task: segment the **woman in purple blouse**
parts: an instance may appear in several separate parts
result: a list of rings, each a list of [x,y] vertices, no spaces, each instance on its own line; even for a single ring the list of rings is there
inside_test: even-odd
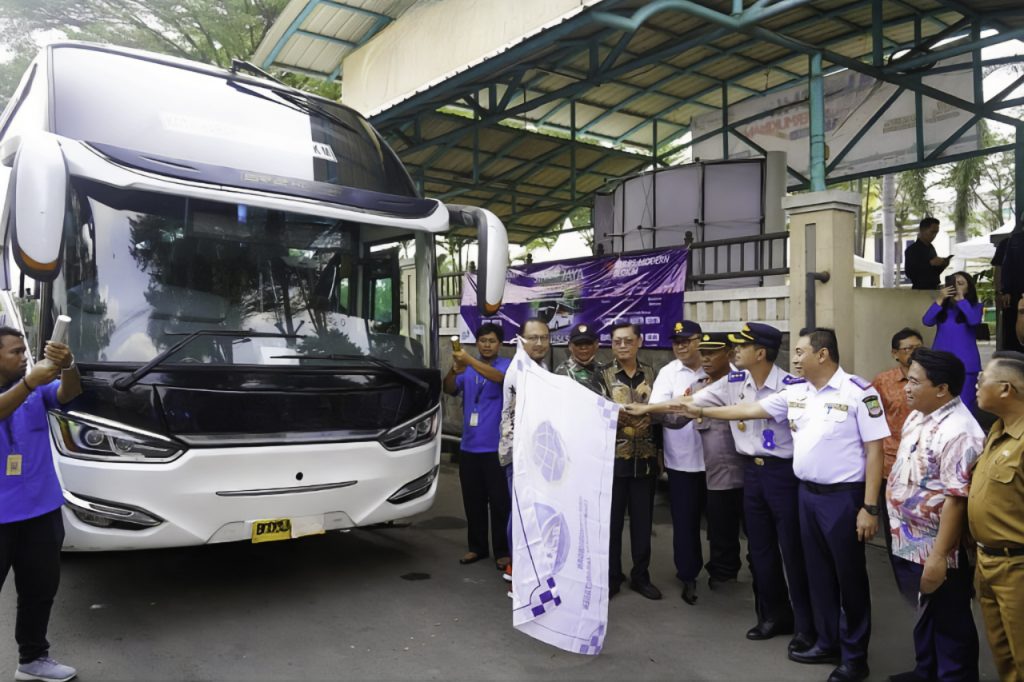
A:
[[[978,301],[974,279],[970,274],[961,271],[953,274],[953,286],[948,284],[939,290],[938,296],[923,316],[923,323],[928,326],[938,326],[932,349],[951,352],[964,363],[966,378],[960,397],[964,404],[973,412],[976,407],[975,389],[978,375],[981,370],[981,362],[974,329],[982,321],[983,305]]]

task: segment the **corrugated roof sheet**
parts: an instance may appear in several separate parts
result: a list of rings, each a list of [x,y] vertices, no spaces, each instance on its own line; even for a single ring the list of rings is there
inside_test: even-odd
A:
[[[650,3],[639,0],[606,0],[565,21],[557,41],[544,31],[507,50],[518,55],[513,64],[493,58],[460,70],[445,82],[410,97],[373,118],[428,195],[488,207],[505,221],[513,241],[522,241],[542,231],[558,227],[572,208],[592,202],[588,195],[651,165],[666,143],[681,137],[693,117],[722,107],[724,85],[730,105],[806,78],[809,58],[803,53],[742,32],[726,31],[699,15],[702,8],[730,14],[733,0],[710,0],[653,14],[631,32],[599,18],[601,12],[627,18]],[[413,5],[411,0],[293,0],[256,55],[259,65],[337,76],[343,57]],[[873,6],[870,0],[769,0],[758,5],[772,14],[756,25],[812,47],[855,59],[871,59]],[[1004,33],[1024,30],[1020,0],[891,0],[881,3],[885,52],[914,45],[916,32],[925,40],[968,18]],[[500,102],[512,73],[522,74],[506,115],[495,109],[488,89],[496,83],[495,100]],[[571,143],[572,102],[575,106],[576,143]],[[754,0],[743,0],[749,10]]]

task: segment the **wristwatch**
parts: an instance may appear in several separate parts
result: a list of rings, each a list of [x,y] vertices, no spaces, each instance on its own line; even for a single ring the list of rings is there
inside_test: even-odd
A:
[[[873,516],[878,516],[880,512],[878,505],[863,504],[862,507],[863,509]]]

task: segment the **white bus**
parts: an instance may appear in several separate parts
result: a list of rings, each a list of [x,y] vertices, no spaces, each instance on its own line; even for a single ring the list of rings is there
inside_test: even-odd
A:
[[[8,324],[22,328],[36,358],[61,313],[72,318],[69,341],[83,377],[85,395],[50,417],[53,452],[65,497],[66,550],[116,550],[291,538],[403,518],[429,509],[435,493],[440,449],[435,237],[456,225],[475,228],[481,241],[481,305],[496,309],[504,283],[508,243],[503,225],[489,212],[422,198],[395,154],[364,118],[344,106],[282,85],[241,62],[229,71],[174,58],[107,46],[69,42],[50,45],[33,62],[0,120],[0,236],[6,249],[0,272],[0,299]],[[415,262],[415,294],[399,312],[399,256]]]

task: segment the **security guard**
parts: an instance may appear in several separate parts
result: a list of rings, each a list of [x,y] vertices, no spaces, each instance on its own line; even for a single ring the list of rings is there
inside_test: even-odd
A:
[[[789,652],[789,659],[803,663],[833,663],[842,660],[828,678],[829,682],[860,682],[868,677],[867,651],[870,634],[870,596],[863,543],[877,532],[882,460],[881,440],[889,434],[878,394],[865,379],[845,373],[839,365],[838,343],[833,329],[816,328],[803,330],[795,349],[793,365],[805,380],[789,384],[784,390],[751,404],[704,408],[681,401],[678,407],[691,416],[739,420],[766,419],[789,420],[794,440],[794,472],[800,483],[798,496],[801,533],[817,639],[811,649]]]
[[[996,352],[979,377],[977,387],[978,407],[999,417],[989,434],[985,447],[974,470],[968,501],[968,515],[970,530],[978,545],[977,568],[977,592],[994,661],[1001,680],[1024,681],[1024,577],[1024,526],[1021,522],[1021,510],[1024,506],[1024,354],[1012,351]]]
[[[735,583],[742,565],[741,558],[740,532],[743,525],[743,504],[744,458],[737,452],[729,421],[714,419],[699,420],[695,427],[702,443],[707,483],[706,513],[707,531],[710,558],[704,567],[709,574],[708,585],[713,589],[727,583]],[[698,396],[708,386],[726,378],[734,368],[730,363],[733,347],[726,332],[703,333],[698,347],[706,377],[693,387],[693,396]]]
[[[758,623],[745,634],[749,640],[761,640],[795,632],[789,650],[805,651],[812,646],[816,638],[808,590],[798,515],[798,481],[793,472],[793,442],[788,420],[755,419],[730,422],[733,438],[738,452],[746,457],[743,504],[753,578]],[[701,407],[722,406],[743,403],[755,403],[803,381],[774,365],[784,336],[779,330],[766,324],[747,323],[739,333],[729,335],[729,340],[736,345],[734,364],[739,370],[694,394],[693,405]]]

